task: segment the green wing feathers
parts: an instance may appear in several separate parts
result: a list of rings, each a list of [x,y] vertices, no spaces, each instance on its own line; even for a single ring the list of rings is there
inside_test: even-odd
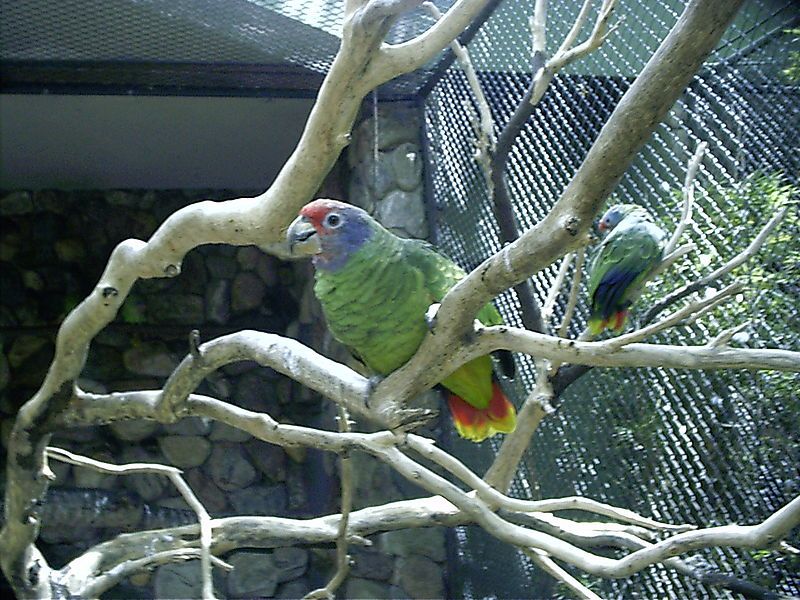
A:
[[[444,379],[441,384],[449,390],[448,403],[456,429],[461,436],[472,441],[479,442],[497,433],[508,433],[514,430],[516,423],[516,410],[502,391],[493,373],[493,366],[490,356],[486,355],[469,362]],[[405,244],[407,261],[421,270],[432,303],[441,301],[448,291],[465,276],[465,272],[453,262],[437,252],[427,243],[409,239]],[[489,303],[478,312],[477,319],[486,326],[504,324],[499,312],[493,304]],[[506,360],[506,364],[513,365],[513,360]]]
[[[589,321],[589,331],[594,335],[601,333],[607,326],[618,332],[624,327],[628,309],[640,293],[644,284],[653,271],[661,263],[665,235],[663,231],[648,220],[634,217],[630,217],[623,220],[605,239],[591,266],[588,288],[591,304],[591,313]]]
[[[426,333],[425,313],[431,304],[441,301],[448,291],[466,275],[464,271],[425,242],[398,238],[382,228],[359,251],[351,256],[346,267],[334,272],[317,272],[315,292],[323,307],[330,328],[335,338],[348,347],[373,371],[385,375],[400,367],[416,352]],[[448,402],[459,433],[470,440],[480,441],[495,433],[512,431],[516,420],[514,407],[502,393],[493,374],[493,366],[490,356],[486,355],[464,365],[444,379],[441,384],[450,391]],[[486,325],[503,324],[501,316],[493,304],[486,304],[477,316]]]

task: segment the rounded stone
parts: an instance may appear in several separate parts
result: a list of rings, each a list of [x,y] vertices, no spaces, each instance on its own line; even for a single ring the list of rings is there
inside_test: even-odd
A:
[[[226,424],[220,421],[214,421],[209,437],[212,441],[231,442],[244,442],[248,440],[252,437],[249,433],[243,430]]]
[[[212,480],[200,468],[188,470],[186,477],[186,481],[201,502],[211,514],[219,514],[227,508],[228,503],[226,494],[216,486]]]
[[[222,489],[228,491],[240,490],[252,484],[257,478],[257,471],[245,456],[239,444],[223,443],[214,446],[206,466],[207,472],[217,486]]]
[[[411,192],[396,190],[390,193],[377,204],[375,216],[384,227],[393,230],[404,231],[414,237],[425,238],[428,232],[426,215],[420,187],[415,191]]]
[[[249,272],[242,272],[237,274],[233,281],[231,293],[231,301],[233,312],[243,312],[257,308],[261,305],[264,299],[266,291],[266,287],[263,281],[255,273]]]
[[[247,515],[282,516],[286,514],[288,503],[288,494],[285,486],[280,484],[271,486],[255,485],[236,490],[230,491],[228,497],[230,503],[237,514]]]
[[[443,598],[445,591],[442,567],[429,559],[421,556],[413,556],[399,560],[397,567],[397,576],[398,582],[411,598],[416,600],[436,598]]]
[[[271,559],[276,570],[278,572],[277,579],[279,583],[289,581],[301,577],[306,571],[309,560],[308,551],[302,548],[294,547],[278,547],[272,552]]]
[[[275,570],[268,554],[259,552],[247,552],[242,551],[233,553],[226,559],[234,568],[228,577],[227,590],[230,597],[237,598],[272,597],[275,593],[278,583]]]
[[[138,344],[125,351],[123,355],[123,362],[127,370],[138,375],[142,375],[156,377],[165,377],[169,376],[177,365],[178,361],[172,356],[165,344],[161,342],[147,342]]]
[[[63,239],[55,242],[54,248],[59,261],[68,263],[81,262],[86,256],[86,251],[83,242],[77,239]]]
[[[154,579],[154,590],[156,598],[202,598],[202,580],[199,560],[191,560],[186,562],[162,565],[156,572]],[[220,597],[224,596],[217,590],[218,582],[214,581],[214,597]],[[217,570],[212,570],[216,579]]]
[[[381,582],[350,576],[347,580],[345,597],[352,600],[388,600],[392,598],[391,589],[389,585]]]
[[[186,435],[190,436],[197,435],[207,435],[211,429],[211,420],[201,417],[186,417],[174,423],[164,426],[165,431],[169,434],[174,435]]]
[[[412,143],[403,143],[391,152],[391,162],[397,185],[401,190],[411,191],[420,186],[422,179],[422,173],[423,163],[420,151],[417,145]]]
[[[171,465],[184,469],[197,467],[203,464],[209,456],[211,452],[211,444],[205,437],[197,436],[187,436],[177,435],[175,436],[168,436],[159,438],[158,442],[161,450]]]
[[[149,438],[159,430],[160,426],[156,421],[136,420],[130,420],[114,422],[110,426],[111,430],[117,438],[123,441],[136,442]]]
[[[436,561],[441,562],[446,559],[445,541],[444,530],[434,527],[425,527],[423,528],[406,529],[387,532],[380,535],[380,548],[389,554],[405,557],[416,555],[422,555]]]

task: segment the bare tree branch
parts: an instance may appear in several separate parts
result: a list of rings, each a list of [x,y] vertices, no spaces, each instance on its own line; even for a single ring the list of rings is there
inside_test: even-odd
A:
[[[683,188],[683,204],[682,213],[678,224],[664,250],[664,256],[668,255],[674,251],[686,227],[691,220],[694,201],[694,182],[704,154],[707,148],[707,142],[701,142],[698,146],[695,153],[690,161],[688,165]]]
[[[200,556],[203,600],[214,600],[211,573],[211,557],[210,550],[212,538],[211,529],[211,518],[205,508],[183,479],[180,470],[170,466],[152,463],[132,463],[117,465],[78,455],[60,448],[48,447],[46,451],[47,456],[70,464],[88,468],[99,472],[120,475],[150,473],[167,476],[190,507],[197,514],[200,527]],[[153,564],[146,561],[127,562],[124,567],[116,569],[114,573],[91,582],[91,592],[81,595],[93,595],[101,593],[117,583],[121,577],[129,575],[135,567],[145,568]],[[168,553],[161,557],[164,562],[171,562],[178,559],[178,555]],[[222,561],[216,560],[228,570],[233,568]]]
[[[563,258],[560,265],[555,279],[550,289],[542,310],[542,318],[549,331],[549,323],[553,315],[555,304],[569,269],[575,257],[575,253],[570,253]]]
[[[556,563],[543,552],[529,549],[523,549],[523,552],[538,566],[544,571],[562,583],[578,598],[586,600],[602,600],[602,598],[593,592]]]
[[[670,293],[662,300],[651,307],[641,320],[644,325],[649,323],[665,308],[695,292],[704,288],[740,266],[755,255],[761,248],[773,231],[780,223],[788,211],[788,206],[780,208],[751,242],[748,247],[716,270],[696,281],[685,285]]]
[[[418,69],[434,58],[441,48],[459,35],[491,0],[457,0],[445,14],[443,18],[435,22],[433,26],[415,38],[406,42],[394,45],[384,44],[367,74],[367,78],[374,73],[386,76],[390,79],[400,74]]]
[[[374,26],[379,22],[388,19],[395,19],[403,13],[414,9],[423,4],[424,0],[368,0],[362,11],[362,23],[364,27],[370,27]]]
[[[567,337],[569,327],[577,304],[578,298],[581,288],[582,277],[586,254],[585,247],[577,251],[577,260],[576,258],[574,273],[568,299],[563,318],[558,330],[558,337]]]
[[[325,587],[310,592],[303,598],[308,600],[323,598],[330,600],[335,599],[335,592],[345,580],[350,570],[350,562],[351,558],[348,553],[349,528],[349,519],[352,507],[353,487],[353,471],[352,462],[348,453],[344,452],[340,455],[341,501],[341,518],[337,534],[336,546],[337,556],[337,567],[334,575]],[[345,408],[338,406],[339,431],[344,434],[350,431],[349,417]]]
[[[690,304],[676,311],[657,322],[633,331],[604,341],[600,343],[611,349],[619,348],[631,343],[640,341],[652,335],[674,326],[684,320],[694,317],[701,312],[716,307],[721,303],[742,291],[745,287],[744,283],[737,281],[717,292]]]
[[[426,386],[425,374],[437,371],[456,351],[448,341],[469,329],[478,310],[496,295],[539,271],[567,252],[580,246],[586,238],[593,218],[657,123],[662,119],[689,82],[699,66],[715,45],[741,5],[741,0],[724,0],[712,3],[695,0],[690,2],[675,26],[621,100],[595,141],[584,162],[550,213],[534,227],[479,266],[448,293],[437,316],[436,335],[427,336],[415,357],[380,383],[375,393],[384,399],[378,406],[378,411],[389,414]],[[419,381],[419,386],[402,387],[408,381]]]

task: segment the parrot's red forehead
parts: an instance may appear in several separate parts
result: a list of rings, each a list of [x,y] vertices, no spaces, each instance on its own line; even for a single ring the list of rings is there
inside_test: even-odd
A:
[[[320,223],[328,213],[334,210],[340,210],[346,207],[346,204],[334,200],[326,199],[318,199],[309,203],[301,209],[300,214],[315,223]]]

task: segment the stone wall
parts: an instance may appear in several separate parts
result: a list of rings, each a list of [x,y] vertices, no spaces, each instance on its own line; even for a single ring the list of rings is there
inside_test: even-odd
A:
[[[65,314],[92,289],[114,245],[127,237],[146,239],[171,212],[198,199],[236,197],[254,192],[179,192],[129,191],[95,192],[15,191],[0,195],[0,438],[3,458],[14,413],[37,389],[52,358],[56,329]],[[80,384],[85,390],[99,392],[159,388],[188,350],[188,332],[196,327],[204,340],[247,327],[295,337],[344,362],[348,355],[330,338],[311,290],[310,264],[282,262],[254,247],[212,245],[195,249],[186,256],[180,277],[137,282],[115,321],[95,338]],[[53,444],[110,462],[153,461],[183,468],[187,481],[213,516],[243,514],[309,517],[338,512],[339,492],[337,457],[312,450],[284,450],[219,423],[192,418],[168,426],[138,421],[62,432],[54,436]],[[60,526],[43,526],[44,552],[58,566],[86,547],[121,532],[194,521],[191,513],[166,479],[151,475],[113,477],[54,463],[57,480],[53,487],[52,520]],[[342,170],[352,200],[368,208],[399,234],[423,237],[427,232],[422,198],[421,157],[414,112],[379,116],[377,145],[374,119],[368,118],[355,130],[354,141]],[[353,568],[339,595],[348,598],[434,598],[444,596],[445,539],[442,530],[434,528],[374,535],[372,547],[352,548]],[[241,549],[224,557],[237,567],[229,576],[215,569],[215,583],[219,597],[240,598],[262,597],[295,598],[325,584],[335,568],[333,547],[287,547],[268,550]],[[333,405],[274,371],[248,362],[229,365],[208,378],[199,391],[253,410],[264,411],[282,422],[335,429]],[[171,598],[199,597],[198,567],[196,561],[159,567],[155,572],[138,575],[113,590],[106,597]],[[373,458],[356,453],[356,508],[419,495],[419,491]],[[436,394],[429,394],[419,402],[436,403]]]

